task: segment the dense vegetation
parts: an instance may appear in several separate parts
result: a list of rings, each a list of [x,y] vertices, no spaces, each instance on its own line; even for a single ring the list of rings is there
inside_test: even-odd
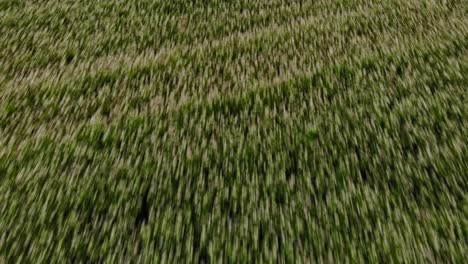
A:
[[[370,261],[375,262],[463,262],[468,253],[468,151],[467,147],[468,27],[468,5],[466,0],[313,0],[171,0],[85,0],[69,1],[47,0],[0,0],[0,263],[54,262],[62,260],[90,262],[213,262],[222,261],[240,263],[257,261],[308,262]]]

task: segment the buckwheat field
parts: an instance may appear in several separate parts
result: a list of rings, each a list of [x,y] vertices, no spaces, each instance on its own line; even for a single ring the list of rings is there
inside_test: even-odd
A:
[[[264,263],[365,263],[463,263],[468,256],[468,1],[462,0],[155,0],[0,0],[0,263]]]

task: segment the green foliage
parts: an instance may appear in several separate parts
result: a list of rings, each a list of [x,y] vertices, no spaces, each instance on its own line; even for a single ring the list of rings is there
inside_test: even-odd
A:
[[[446,262],[461,263],[466,253],[466,238],[468,149],[467,144],[468,30],[466,1],[349,0],[345,1],[259,0],[221,1],[217,0],[69,1],[0,1],[0,229],[0,263],[21,262],[262,262]]]

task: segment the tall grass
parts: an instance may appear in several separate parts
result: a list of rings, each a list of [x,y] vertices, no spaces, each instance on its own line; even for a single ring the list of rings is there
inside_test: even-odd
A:
[[[467,119],[468,55],[468,6],[463,0],[439,1],[424,0],[268,1],[179,1],[89,1],[20,1],[0,0],[0,262],[227,262],[462,262],[467,253],[468,179]]]

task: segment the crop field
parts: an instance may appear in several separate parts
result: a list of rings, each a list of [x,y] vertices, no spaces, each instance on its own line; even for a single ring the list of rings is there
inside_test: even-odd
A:
[[[214,263],[306,263],[389,262],[424,263],[463,263],[468,256],[468,1],[462,0],[215,0],[0,0],[0,263]]]

